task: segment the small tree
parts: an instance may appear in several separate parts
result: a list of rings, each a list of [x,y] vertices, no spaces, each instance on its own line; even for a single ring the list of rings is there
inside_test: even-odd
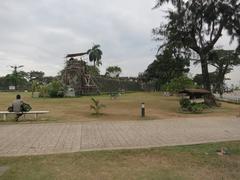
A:
[[[100,111],[102,108],[107,107],[105,105],[100,103],[100,101],[95,99],[96,98],[91,98],[91,99],[93,103],[94,104],[90,105],[90,109],[94,110],[95,113],[93,114],[97,115],[101,114]]]
[[[37,81],[33,80],[32,83],[31,87],[32,97],[33,97],[34,92],[40,91],[39,90],[40,86]]]
[[[122,69],[118,66],[109,66],[106,70],[106,76],[115,77],[113,78],[119,77],[120,73],[121,75]]]

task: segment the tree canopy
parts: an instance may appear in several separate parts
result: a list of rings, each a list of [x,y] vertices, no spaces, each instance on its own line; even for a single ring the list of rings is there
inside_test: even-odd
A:
[[[103,54],[101,50],[100,49],[100,45],[94,45],[92,48],[87,51],[87,53],[89,56],[89,61],[94,63],[94,66],[98,66],[102,64],[101,59]]]
[[[160,26],[159,28],[155,28],[153,32],[156,36],[156,40],[160,40],[164,44],[160,46],[160,50],[161,49],[166,46],[173,46],[185,51],[194,51],[199,55],[202,69],[202,74],[205,80],[204,83],[204,87],[209,90],[211,90],[208,68],[208,64],[209,54],[213,49],[215,45],[222,35],[224,30],[226,30],[231,38],[231,42],[236,38],[238,38],[238,45],[237,49],[239,52],[240,46],[240,33],[239,29],[240,25],[240,2],[237,0],[199,0],[195,1],[191,0],[186,1],[182,0],[158,0],[155,8],[159,8],[165,3],[171,3],[174,7],[173,9],[168,11],[168,23]]]
[[[145,79],[149,81],[153,80],[156,81],[156,89],[160,91],[160,87],[167,83],[168,83],[174,78],[181,76],[185,73],[189,73],[189,68],[190,62],[189,64],[189,59],[182,56],[179,56],[179,54],[175,54],[173,50],[171,49],[165,49],[163,53],[156,56],[156,58],[153,63],[150,64],[144,73]]]
[[[115,77],[119,77],[120,73],[121,75],[122,69],[118,66],[109,66],[106,70],[106,76]]]
[[[178,93],[178,92],[187,88],[194,88],[195,86],[195,85],[192,79],[189,78],[185,75],[181,75],[183,76],[173,78],[170,82],[171,83],[168,83],[164,85],[163,90],[174,93]]]
[[[209,64],[210,64],[216,68],[216,84],[214,87],[213,91],[218,91],[220,95],[221,94],[222,94],[224,89],[223,87],[224,85],[225,75],[231,72],[232,71],[234,66],[236,66],[240,65],[240,60],[239,56],[235,51],[231,50],[225,50],[219,49],[221,50],[215,50],[210,53],[209,58]]]
[[[30,81],[33,81],[34,80],[41,83],[43,82],[44,75],[45,73],[41,71],[30,71],[29,73],[29,77]]]

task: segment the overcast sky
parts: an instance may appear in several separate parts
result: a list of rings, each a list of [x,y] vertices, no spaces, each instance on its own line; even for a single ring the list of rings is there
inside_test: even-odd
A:
[[[10,65],[24,65],[23,70],[27,71],[34,70],[44,71],[48,75],[55,75],[63,68],[66,54],[70,53],[83,52],[91,48],[93,44],[100,44],[103,54],[101,72],[104,73],[106,68],[111,65],[117,65],[121,67],[123,71],[123,76],[137,76],[138,72],[143,72],[153,60],[158,44],[152,40],[151,29],[156,26],[165,21],[164,12],[159,10],[152,10],[156,0],[100,0],[98,1],[80,0],[1,0],[0,11],[0,73],[0,77],[11,72]],[[230,75],[235,84],[239,82],[239,69]],[[224,38],[218,43],[227,49],[231,49]],[[200,67],[192,67],[191,73],[200,72]]]

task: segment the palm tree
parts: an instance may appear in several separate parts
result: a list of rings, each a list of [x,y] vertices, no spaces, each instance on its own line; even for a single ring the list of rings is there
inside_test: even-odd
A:
[[[89,54],[89,58],[90,62],[93,62],[94,63],[94,67],[96,67],[96,65],[98,66],[102,64],[101,60],[103,52],[102,54],[102,51],[98,48],[100,48],[100,45],[94,45],[92,48],[87,51],[88,56]]]

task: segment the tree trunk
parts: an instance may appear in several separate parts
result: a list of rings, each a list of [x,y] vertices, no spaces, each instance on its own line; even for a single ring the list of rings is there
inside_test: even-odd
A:
[[[209,74],[208,69],[208,65],[206,56],[200,56],[201,60],[201,64],[202,72],[203,82],[204,88],[210,91],[211,91],[211,86]]]
[[[200,56],[202,71],[203,82],[204,88],[211,92],[211,87],[210,79],[209,75],[208,68],[207,56],[205,55],[200,55]],[[211,94],[205,97],[204,100],[205,98],[205,103],[209,106],[217,106],[216,100],[213,94],[211,93]]]

